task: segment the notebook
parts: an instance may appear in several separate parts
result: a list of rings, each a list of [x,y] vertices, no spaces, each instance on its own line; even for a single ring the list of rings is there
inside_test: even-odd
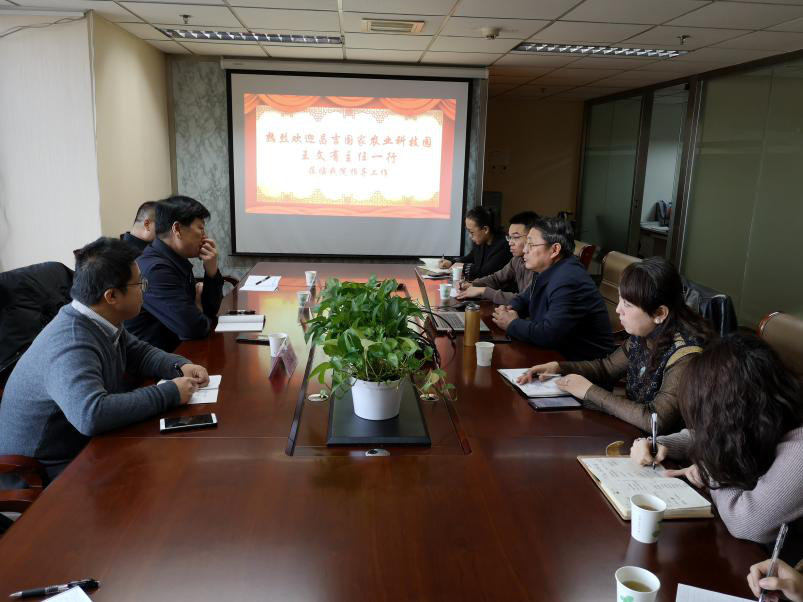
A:
[[[209,375],[209,383],[204,387],[197,389],[188,402],[188,404],[200,404],[215,403],[217,402],[218,390],[222,379],[222,375]],[[162,384],[166,380],[161,380],[156,384]]]
[[[262,276],[252,275],[247,277],[246,282],[240,287],[239,291],[252,292],[275,292],[277,289],[282,276]]]
[[[667,509],[664,514],[664,519],[699,518],[713,517],[711,503],[702,496],[683,480],[663,476],[663,467],[654,470],[650,467],[636,465],[629,457],[591,456],[578,456],[578,460],[623,520],[630,520],[631,512],[629,498],[633,495],[640,493],[653,494],[667,503]]]
[[[690,586],[682,584],[678,584],[676,596],[676,602],[755,602],[747,599],[719,593]]]
[[[528,369],[501,369],[497,371],[528,399],[528,403],[536,410],[548,410],[575,409],[583,407],[574,397],[559,389],[555,383],[557,378],[542,382],[536,381],[525,384],[517,384],[516,379]]]
[[[260,314],[254,314],[252,315],[226,315],[218,317],[218,323],[214,332],[258,332],[263,330],[265,322],[265,316]]]

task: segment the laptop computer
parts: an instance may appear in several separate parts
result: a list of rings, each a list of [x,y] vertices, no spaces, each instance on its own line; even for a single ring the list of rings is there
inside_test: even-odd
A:
[[[448,309],[439,311],[433,309],[429,301],[428,295],[424,281],[419,270],[417,268],[415,271],[420,290],[421,296],[426,309],[431,312],[430,317],[434,327],[437,332],[449,332],[447,331],[461,332],[465,332],[465,312],[457,311],[457,307],[462,307],[463,303],[457,304],[453,310]],[[490,328],[480,319],[480,332],[490,332]]]

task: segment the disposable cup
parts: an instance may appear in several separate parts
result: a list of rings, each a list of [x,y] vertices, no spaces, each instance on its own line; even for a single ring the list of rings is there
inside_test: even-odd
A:
[[[309,291],[297,291],[298,305],[303,307],[308,303],[310,296]]]
[[[439,286],[439,291],[441,300],[447,300],[451,297],[452,289],[452,285],[449,283],[441,283]]]
[[[463,265],[457,265],[452,267],[452,280],[454,284],[458,284],[461,282],[463,275]]]
[[[475,343],[477,359],[477,366],[490,366],[492,362],[492,358],[494,347],[493,343],[485,341],[480,341]]]
[[[631,511],[631,534],[633,538],[640,542],[649,544],[657,542],[658,537],[660,530],[660,524],[663,518],[666,507],[666,503],[660,498],[654,495],[646,494],[637,494],[630,497]]]
[[[315,284],[317,277],[317,272],[315,271],[305,271],[305,275],[306,285],[311,287]]]
[[[615,573],[615,577],[617,590],[616,602],[654,602],[660,589],[660,582],[657,576],[645,569],[639,567],[629,566],[619,568]]]
[[[286,342],[288,336],[287,333],[268,333],[271,356],[277,356]]]

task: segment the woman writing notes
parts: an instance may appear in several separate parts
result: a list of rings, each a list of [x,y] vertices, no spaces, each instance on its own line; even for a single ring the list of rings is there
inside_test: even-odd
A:
[[[556,382],[558,387],[581,400],[584,406],[611,414],[646,431],[651,429],[651,413],[658,413],[658,432],[669,433],[679,431],[683,424],[678,404],[677,389],[688,361],[700,352],[708,336],[708,330],[703,320],[685,305],[681,279],[674,267],[663,258],[653,257],[627,267],[622,274],[619,289],[620,298],[616,311],[630,337],[622,346],[605,359],[577,362],[554,362],[533,366],[518,380],[524,384],[539,376],[542,380],[563,374]],[[604,387],[610,387],[626,376],[625,397],[611,392]]]
[[[495,227],[493,214],[486,208],[479,206],[468,211],[465,220],[465,226],[474,244],[472,249],[467,255],[457,258],[453,261],[442,259],[439,265],[443,268],[450,268],[455,262],[464,264],[463,276],[467,280],[471,280],[489,275],[500,270],[511,260],[512,256],[504,235],[497,231]]]
[[[779,357],[765,342],[751,335],[730,335],[711,344],[687,366],[680,391],[681,407],[687,428],[677,433],[659,438],[655,460],[659,462],[668,457],[689,467],[664,472],[668,476],[681,476],[697,487],[709,486],[712,499],[731,535],[772,546],[782,522],[790,527],[780,556],[792,564],[803,558],[803,400],[800,382],[782,363]],[[631,450],[631,457],[640,464],[651,464],[653,460],[648,440],[636,440]]]

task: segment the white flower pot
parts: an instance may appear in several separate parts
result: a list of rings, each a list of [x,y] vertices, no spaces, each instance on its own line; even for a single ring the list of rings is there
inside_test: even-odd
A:
[[[402,393],[401,380],[380,383],[360,380],[355,379],[352,386],[352,395],[354,411],[357,416],[370,420],[385,420],[396,417],[399,413]]]

